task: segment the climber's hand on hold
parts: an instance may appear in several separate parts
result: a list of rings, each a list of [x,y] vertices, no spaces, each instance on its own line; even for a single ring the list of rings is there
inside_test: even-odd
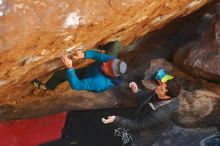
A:
[[[83,51],[79,50],[75,52],[77,53],[72,57],[75,59],[81,59],[85,58],[85,53]]]
[[[67,55],[63,55],[61,58],[63,63],[66,67],[66,68],[70,69],[68,68],[72,68],[72,60],[67,57]]]

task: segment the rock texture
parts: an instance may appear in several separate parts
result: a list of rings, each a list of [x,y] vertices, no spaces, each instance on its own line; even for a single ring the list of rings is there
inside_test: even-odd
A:
[[[114,0],[90,0],[84,1],[80,0],[68,1],[48,0],[44,1],[38,0],[33,1],[27,0],[0,0],[0,94],[0,119],[12,119],[34,117],[46,114],[62,111],[68,109],[83,109],[109,107],[115,105],[115,99],[107,98],[111,96],[108,92],[98,95],[90,93],[83,94],[65,88],[68,86],[63,85],[60,90],[58,89],[52,93],[34,93],[32,96],[33,89],[30,85],[32,80],[36,78],[46,80],[51,73],[62,67],[59,57],[63,54],[72,54],[76,50],[80,49],[85,50],[89,49],[112,40],[121,40],[123,45],[127,45],[139,37],[153,30],[160,28],[175,18],[183,16],[193,12],[209,2],[209,0],[186,0],[182,1],[172,0],[122,0],[118,1]],[[74,62],[75,67],[84,66],[79,62]]]
[[[179,49],[174,58],[174,63],[190,74],[207,80],[220,83],[220,3],[219,3],[214,7],[210,10],[210,11],[206,13],[200,21],[200,24],[197,29],[197,33],[200,35],[200,39],[189,44]]]

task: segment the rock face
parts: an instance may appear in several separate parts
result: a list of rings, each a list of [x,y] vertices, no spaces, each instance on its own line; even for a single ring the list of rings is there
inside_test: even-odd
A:
[[[200,25],[198,26],[197,33],[201,36],[199,40],[196,41],[191,43],[186,46],[179,49],[174,58],[174,63],[184,70],[188,73],[197,77],[199,77],[211,81],[220,83],[220,3],[218,3],[218,4],[207,13],[206,13],[200,21]]]
[[[186,127],[192,127],[211,126],[215,126],[219,127],[220,119],[218,115],[219,115],[220,109],[219,111],[220,99],[220,86],[216,84],[209,83],[206,81],[202,80],[194,79],[190,77],[169,63],[165,61],[162,59],[156,59],[151,61],[151,63],[150,68],[146,70],[146,72],[145,79],[142,81],[146,88],[151,89],[155,89],[155,82],[152,81],[152,78],[149,78],[149,73],[150,73],[154,74],[158,69],[158,68],[162,67],[170,74],[174,75],[178,80],[182,88],[181,94],[179,96],[179,105],[180,103],[178,114],[176,114],[175,121],[180,125]]]
[[[55,92],[42,94],[35,93],[32,96],[33,89],[30,84],[33,79],[39,78],[45,81],[51,73],[62,67],[59,57],[63,54],[71,54],[80,49],[85,50],[89,49],[112,40],[120,40],[123,45],[127,45],[139,37],[147,33],[163,26],[175,18],[186,15],[198,9],[209,2],[209,0],[188,0],[180,1],[172,0],[166,1],[156,0],[122,0],[118,1],[114,0],[89,0],[85,1],[79,0],[61,2],[57,0],[52,1],[48,0],[44,1],[36,0],[37,1],[21,0],[14,1],[8,0],[0,0],[0,80],[0,119],[9,119],[35,117],[68,109],[84,109],[93,108],[112,107],[115,103],[115,99],[109,99],[106,93],[95,95],[91,93],[82,94],[74,91],[66,90],[65,85],[61,87],[62,90],[57,89]],[[76,68],[83,65],[78,62],[73,62]]]

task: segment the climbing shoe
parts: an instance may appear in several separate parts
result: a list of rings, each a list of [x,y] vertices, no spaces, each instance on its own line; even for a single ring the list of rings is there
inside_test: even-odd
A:
[[[32,81],[32,84],[35,88],[40,89],[41,83],[39,80],[36,79]]]

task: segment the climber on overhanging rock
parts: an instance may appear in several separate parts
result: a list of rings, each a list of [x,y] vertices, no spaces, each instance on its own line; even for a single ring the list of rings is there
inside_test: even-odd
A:
[[[148,93],[144,90],[140,90],[135,82],[131,82],[129,85],[133,93],[137,94],[139,97],[141,102],[136,112],[136,116],[132,120],[118,116],[110,116],[106,119],[102,117],[102,121],[104,124],[108,124],[112,123],[120,127],[115,130],[115,134],[121,137],[123,144],[131,144],[131,146],[148,146],[153,144],[156,140],[168,126],[172,118],[174,113],[178,110],[178,98],[174,98],[179,96],[181,88],[179,84],[177,79],[170,75],[166,74],[164,69],[157,71],[156,78],[159,83],[155,90]]]
[[[118,85],[123,82],[125,73],[127,68],[127,66],[125,62],[115,58],[117,55],[121,47],[119,41],[113,41],[102,47],[107,50],[105,51],[112,55],[110,55],[104,54],[93,50],[89,50],[85,52],[79,51],[77,51],[76,55],[72,58],[79,59],[93,59],[97,61],[87,67],[75,70],[72,66],[72,60],[70,59],[65,55],[61,58],[63,62],[67,69],[63,69],[58,71],[47,81],[45,85],[41,84],[42,83],[38,80],[33,80],[32,84],[39,89],[48,90],[54,90],[58,85],[67,80],[68,80],[70,85],[72,89],[77,90],[87,90],[93,92],[102,92],[106,90],[115,85]]]

